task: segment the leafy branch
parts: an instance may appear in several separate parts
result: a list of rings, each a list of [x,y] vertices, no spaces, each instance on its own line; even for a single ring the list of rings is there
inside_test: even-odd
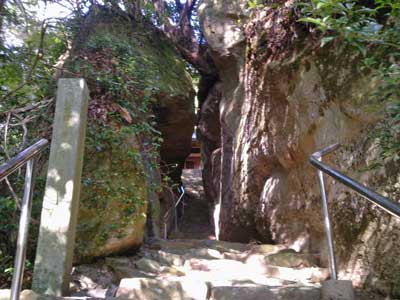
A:
[[[34,72],[37,66],[39,61],[43,58],[44,52],[44,44],[45,36],[48,25],[47,20],[44,20],[42,23],[41,28],[39,45],[37,51],[37,52],[30,69],[25,77],[24,81],[13,90],[10,91],[3,96],[0,100],[4,101],[8,98],[14,95],[24,87],[29,84],[31,83]]]
[[[370,96],[379,103],[384,103],[386,110],[386,118],[385,123],[377,128],[370,136],[378,139],[382,153],[386,157],[400,154],[400,93],[398,88],[400,84],[400,1],[376,0],[373,5],[367,6],[353,0],[312,0],[309,2],[300,4],[302,16],[298,21],[313,26],[323,34],[320,43],[322,47],[337,40],[357,50],[363,59],[359,67],[362,71],[367,71],[380,82],[380,87]]]

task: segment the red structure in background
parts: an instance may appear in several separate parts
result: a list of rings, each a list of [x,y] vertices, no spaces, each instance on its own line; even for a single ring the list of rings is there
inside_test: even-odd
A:
[[[193,134],[192,138],[191,151],[190,155],[186,159],[184,168],[187,169],[200,169],[201,167],[201,161],[200,144],[198,140],[197,139],[195,134]]]

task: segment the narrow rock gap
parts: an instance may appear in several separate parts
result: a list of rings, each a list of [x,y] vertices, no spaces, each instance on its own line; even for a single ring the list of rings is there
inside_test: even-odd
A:
[[[196,239],[214,239],[214,235],[212,225],[210,221],[210,217],[209,206],[205,199],[202,178],[202,170],[198,168],[199,169],[183,169],[182,180],[185,190],[185,195],[181,206],[180,204],[178,215],[179,215],[178,231],[172,234],[171,238]]]
[[[203,182],[203,161],[202,163],[200,144],[194,131],[192,137],[191,150],[185,162],[181,177],[182,185],[184,188],[184,195],[177,208],[178,225],[177,228],[173,225],[171,231],[168,236],[169,239],[215,239],[213,225],[212,227],[210,208],[209,204],[205,196]]]

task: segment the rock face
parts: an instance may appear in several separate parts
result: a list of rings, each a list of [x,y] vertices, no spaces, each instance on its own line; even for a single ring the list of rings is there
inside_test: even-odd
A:
[[[201,149],[203,168],[203,182],[205,197],[210,204],[211,207],[215,206],[215,201],[218,197],[219,191],[220,164],[221,134],[220,130],[219,105],[222,94],[222,83],[216,83],[210,90],[207,97],[201,106],[200,117],[198,127],[198,135],[201,142]]]
[[[323,160],[336,166],[350,176],[394,199],[399,199],[399,160],[384,161],[381,167],[361,172],[372,166],[377,155],[376,147],[368,138],[368,132],[382,119],[382,114],[371,108],[374,104],[367,95],[378,84],[355,68],[356,57],[349,50],[337,45],[320,48],[318,40],[311,37],[306,28],[296,22],[290,1],[273,8],[267,7],[251,14],[245,9],[247,1],[205,0],[199,8],[202,29],[210,47],[220,75],[222,95],[218,101],[219,109],[220,140],[215,138],[215,133],[205,125],[201,126],[206,158],[205,175],[218,170],[218,182],[205,181],[205,194],[215,198],[210,200],[219,203],[219,238],[226,240],[246,242],[253,239],[284,244],[298,251],[320,253],[322,263],[326,263],[326,247],[321,212],[320,195],[315,171],[308,162],[309,154],[338,141],[343,147]],[[327,185],[336,246],[342,278],[352,278],[356,284],[368,283],[387,294],[400,295],[399,277],[400,263],[394,259],[398,256],[399,242],[400,222],[365,201],[337,183],[328,180]],[[207,100],[203,105],[201,120],[208,119]]]
[[[73,48],[65,66],[64,76],[82,76],[87,80],[91,94],[91,100],[89,104],[89,120],[83,171],[83,181],[77,238],[76,260],[80,261],[135,249],[141,245],[145,232],[147,222],[148,234],[158,236],[160,229],[160,205],[159,200],[161,181],[160,165],[169,165],[172,174],[180,174],[182,165],[191,147],[191,136],[194,124],[194,93],[190,76],[185,70],[186,66],[161,32],[151,24],[141,23],[137,24],[122,12],[118,13],[96,6],[91,9],[81,26]]]

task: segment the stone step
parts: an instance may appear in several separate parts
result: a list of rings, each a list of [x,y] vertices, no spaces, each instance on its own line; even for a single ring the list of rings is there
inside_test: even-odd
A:
[[[186,260],[191,258],[212,259],[223,259],[224,255],[220,252],[218,250],[205,248],[199,248],[195,249],[189,249],[185,250],[181,249],[161,250],[149,250],[141,251],[141,255],[148,258],[156,260],[163,264],[171,265],[176,266],[182,266]]]
[[[150,300],[320,300],[320,289],[313,286],[285,286],[251,285],[245,283],[241,286],[223,285],[215,286],[211,283],[190,279],[179,280],[173,279],[158,280],[145,278],[122,279],[116,295],[116,298]]]
[[[156,249],[147,247],[142,249],[141,255],[158,261],[165,264],[171,265],[183,265],[184,261],[192,258],[201,259],[230,259],[244,262],[253,260],[257,260],[263,264],[274,265],[284,267],[316,267],[319,263],[317,257],[311,254],[306,254],[298,253],[291,249],[287,249],[280,245],[258,245],[250,246],[236,243],[218,242],[216,241],[188,240],[173,242],[167,241],[162,241],[158,243]],[[247,249],[242,252],[236,249]],[[203,247],[207,246],[212,248]]]
[[[171,279],[160,280],[144,278],[132,278],[121,280],[119,287],[116,294],[116,297],[126,299],[155,300],[207,300],[208,288],[205,283],[197,282],[190,280],[169,280]]]
[[[318,283],[329,276],[328,270],[316,267],[316,259],[312,255],[296,253],[292,250],[284,249],[280,246],[272,245],[259,245],[251,246],[242,244],[211,241],[193,240],[171,241],[159,241],[158,247],[144,249],[142,253],[143,257],[130,266],[132,276],[126,276],[126,278],[141,277],[160,277],[165,278],[169,276],[176,277],[183,276],[195,272],[210,273],[206,275],[202,274],[204,278],[224,278],[231,280],[239,280],[258,281],[261,276],[292,282],[299,282],[304,284],[313,283]],[[126,264],[122,264],[122,270],[128,275],[130,270],[125,267],[130,264],[129,260]],[[223,244],[225,252],[211,248],[205,248],[206,245],[220,249]],[[136,272],[141,272],[147,276],[141,276]],[[191,244],[192,248],[184,248]],[[238,249],[243,250],[248,249],[239,253]],[[111,268],[116,268],[115,264]]]
[[[220,297],[250,294],[256,300],[264,294],[272,299],[282,299],[291,293],[302,300],[303,291],[312,291],[310,300],[320,287],[319,283],[330,275],[326,269],[316,267],[318,261],[314,255],[298,253],[281,245],[253,245],[207,240],[153,240],[142,248],[138,256],[134,257],[114,257],[104,259],[105,268],[102,272],[108,274],[107,270],[111,270],[114,275],[114,280],[107,279],[108,285],[97,280],[93,283],[84,276],[78,277],[75,295],[100,296],[106,291],[105,296],[110,296],[106,289],[113,284],[120,282],[116,295],[125,298],[159,300],[178,299],[206,299],[203,294],[207,295],[208,299],[226,299]],[[96,273],[88,272],[89,278],[96,278]],[[224,291],[229,287],[235,287],[230,294]]]
[[[152,259],[155,260],[164,265],[173,266],[183,266],[185,262],[185,258],[184,255],[177,254],[160,250],[147,250],[141,253],[144,258]]]
[[[211,289],[209,300],[320,300],[321,294],[319,288],[306,286],[302,287],[271,287],[267,286],[241,287],[224,286],[220,287],[215,287]]]
[[[19,300],[24,300],[105,300],[103,299],[111,300],[115,300],[115,298],[113,297],[106,297],[108,298],[100,297],[61,297],[48,295],[38,294],[31,290],[23,290],[20,294]],[[5,289],[7,290],[0,290],[0,300],[10,300],[11,293],[9,289]]]
[[[261,257],[256,256],[248,259],[244,262],[228,259],[215,259],[193,258],[184,259],[179,257],[173,257],[173,259],[167,259],[168,256],[163,256],[163,259],[153,260],[154,259],[144,257],[136,261],[135,266],[136,270],[152,274],[158,274],[162,273],[169,274],[173,276],[183,276],[191,272],[196,271],[206,272],[212,274],[209,276],[220,276],[227,274],[232,278],[242,278],[246,277],[250,279],[255,275],[262,275],[289,281],[317,283],[328,278],[329,274],[328,270],[323,268],[311,267],[294,268],[271,265]],[[129,274],[128,269],[125,274]],[[130,270],[133,274],[134,269]],[[122,267],[122,271],[126,268]],[[125,276],[128,277],[135,277],[133,276]]]
[[[264,263],[260,263],[256,261],[249,261],[245,263],[233,260],[222,259],[218,260],[190,259],[185,262],[182,270],[187,274],[196,271],[208,272],[215,277],[225,277],[243,279],[247,278],[249,279],[261,275],[265,277],[275,278],[288,281],[307,283],[307,282],[316,283],[326,279],[329,275],[328,269],[314,267],[304,268],[291,268],[269,265]]]
[[[252,246],[253,245],[238,243],[221,241],[211,240],[180,239],[171,240],[153,239],[147,243],[146,248],[166,251],[170,250],[182,250],[186,251],[190,249],[205,248],[217,250],[221,252],[225,252],[238,253],[247,251],[251,250]]]
[[[178,254],[187,253],[187,251],[197,249],[211,249],[216,250],[223,254],[225,253],[236,254],[256,253],[263,254],[271,254],[287,248],[282,245],[260,244],[247,244],[214,240],[179,239],[171,240],[153,239],[147,243],[144,247],[144,249],[162,250],[169,252]]]
[[[139,300],[195,300],[199,299],[204,300],[354,300],[384,300],[384,296],[365,292],[358,291],[354,296],[351,287],[351,282],[346,282],[340,281],[336,282],[328,281],[321,289],[313,286],[295,286],[291,285],[281,286],[255,285],[246,285],[236,286],[226,285],[214,286],[198,282],[194,282],[199,288],[194,289],[193,284],[184,282],[174,281],[165,281],[160,285],[160,280],[138,279],[121,282],[124,289],[119,289],[118,294],[118,298],[114,297],[98,297],[94,296],[84,297],[59,297],[47,295],[41,295],[29,290],[22,291],[20,295],[20,300],[98,300],[102,299],[111,300],[121,300],[126,299]],[[9,300],[11,294],[9,289],[0,289],[0,300]],[[133,285],[135,292],[131,291]],[[330,291],[331,287],[335,290]],[[139,299],[137,295],[141,295]],[[202,298],[205,294],[206,298]]]

